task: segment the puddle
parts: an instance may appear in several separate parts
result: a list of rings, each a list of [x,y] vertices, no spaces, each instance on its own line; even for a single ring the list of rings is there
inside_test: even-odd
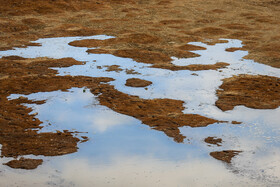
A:
[[[64,68],[52,68],[58,70],[60,76],[69,75],[75,76],[110,77],[116,80],[109,83],[119,91],[146,99],[165,98],[181,100],[185,102],[183,112],[187,114],[196,114],[223,121],[239,121],[243,124],[220,123],[198,128],[184,127],[180,128],[181,133],[187,137],[184,143],[179,144],[159,131],[155,131],[144,125],[138,120],[132,117],[117,113],[106,107],[99,104],[98,99],[86,88],[71,88],[66,92],[60,91],[35,93],[28,95],[11,94],[8,99],[14,99],[23,96],[31,100],[46,100],[46,103],[40,105],[30,104],[25,105],[33,108],[32,113],[42,121],[44,127],[39,131],[46,132],[61,130],[78,131],[77,136],[88,136],[90,141],[80,144],[77,153],[56,157],[25,156],[29,158],[42,158],[45,162],[34,171],[16,170],[0,165],[0,185],[18,186],[16,185],[66,186],[185,186],[186,184],[196,186],[231,186],[235,185],[244,186],[277,186],[280,182],[280,129],[279,125],[280,117],[280,108],[267,110],[253,109],[242,106],[237,106],[232,110],[224,112],[215,106],[216,97],[216,91],[222,83],[222,79],[231,77],[238,74],[265,75],[280,77],[280,70],[242,58],[249,53],[245,51],[228,52],[224,50],[232,47],[242,47],[242,41],[227,39],[229,43],[222,43],[211,45],[195,42],[189,44],[205,47],[208,50],[192,51],[202,56],[196,58],[180,59],[173,57],[173,64],[180,66],[195,64],[214,64],[218,62],[225,62],[230,64],[227,68],[216,70],[209,70],[193,72],[188,70],[172,71],[164,69],[150,68],[151,65],[136,62],[128,58],[122,58],[107,54],[87,54],[88,48],[68,46],[68,42],[85,39],[109,39],[109,36],[101,36],[56,38],[41,39],[35,42],[43,45],[0,52],[0,57],[14,55],[28,58],[47,57],[56,59],[70,57],[86,63],[82,65],[76,65]],[[210,151],[239,150],[244,151],[234,158],[231,164],[225,164],[209,156]],[[137,78],[150,81],[153,83],[145,88],[126,87],[126,79]],[[222,146],[209,146],[203,140],[209,136],[223,138]],[[107,66],[118,65],[118,71],[107,71]],[[1,158],[0,163],[5,163],[12,158]],[[127,69],[138,73],[136,74],[127,74]],[[11,183],[10,178],[15,179]]]

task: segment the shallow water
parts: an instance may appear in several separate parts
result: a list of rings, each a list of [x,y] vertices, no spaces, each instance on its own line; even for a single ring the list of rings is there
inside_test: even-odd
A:
[[[111,77],[116,80],[111,83],[119,91],[147,99],[166,98],[183,100],[185,108],[184,113],[198,114],[220,120],[231,121],[239,121],[243,124],[236,125],[225,123],[196,128],[186,127],[181,127],[181,133],[187,137],[184,143],[179,144],[167,137],[161,132],[155,131],[144,125],[137,119],[117,113],[106,107],[100,105],[96,97],[85,88],[73,88],[66,92],[58,91],[32,94],[25,96],[32,100],[48,100],[43,105],[26,104],[34,109],[32,113],[38,113],[37,117],[44,122],[44,127],[41,131],[51,131],[68,129],[86,133],[78,133],[77,136],[86,135],[91,139],[87,142],[80,144],[78,152],[73,154],[56,157],[43,157],[44,161],[43,165],[32,171],[15,170],[4,166],[0,166],[0,186],[5,185],[16,186],[20,184],[29,185],[51,186],[56,185],[69,186],[183,186],[187,184],[193,186],[227,186],[231,185],[248,186],[276,186],[280,184],[280,129],[279,125],[280,117],[280,108],[273,110],[260,110],[239,106],[230,111],[223,112],[214,105],[217,98],[215,94],[216,90],[222,83],[222,79],[240,74],[265,75],[280,77],[280,70],[242,58],[249,53],[245,51],[226,52],[225,48],[236,47],[242,47],[242,42],[238,40],[230,40],[226,43],[211,45],[196,42],[191,44],[206,47],[208,50],[195,51],[200,57],[185,59],[173,58],[173,64],[178,65],[201,64],[214,64],[218,62],[225,62],[231,64],[227,68],[219,70],[196,71],[196,75],[191,75],[195,72],[186,70],[178,71],[150,68],[148,64],[138,63],[128,58],[122,58],[106,54],[88,54],[85,48],[69,46],[68,43],[75,40],[88,39],[107,39],[111,37],[100,35],[102,36],[55,38],[41,39],[35,42],[43,45],[0,52],[0,57],[14,55],[30,58],[42,57],[59,58],[71,57],[77,60],[87,62],[83,65],[77,65],[65,68],[56,68],[61,76],[66,75],[80,75],[96,77]],[[209,156],[209,152],[230,149],[244,151],[234,158],[232,164],[225,164]],[[136,77],[154,82],[147,89],[126,87],[125,83],[126,79]],[[224,142],[221,147],[209,146],[202,141],[209,136],[216,136],[222,138]],[[106,72],[106,65],[118,65],[124,70],[120,72]],[[132,69],[139,73],[132,75],[126,73],[126,69]],[[1,158],[1,164],[11,160],[11,158]],[[8,99],[13,99],[23,96],[12,94]],[[30,159],[35,157],[29,154]],[[11,176],[14,180],[10,181]]]

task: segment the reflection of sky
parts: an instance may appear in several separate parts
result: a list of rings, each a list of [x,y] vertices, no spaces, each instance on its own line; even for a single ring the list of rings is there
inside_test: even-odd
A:
[[[58,70],[60,75],[70,74],[97,77],[111,77],[116,80],[110,83],[120,91],[147,99],[160,98],[167,98],[183,100],[185,108],[184,112],[199,114],[220,120],[237,121],[244,122],[240,125],[222,124],[216,124],[200,128],[181,127],[181,133],[188,137],[184,144],[177,144],[160,132],[150,130],[148,126],[142,125],[140,121],[128,116],[119,114],[99,104],[97,99],[86,89],[72,88],[67,92],[57,91],[46,93],[36,93],[25,96],[33,100],[48,100],[43,105],[26,104],[34,109],[32,113],[38,113],[37,117],[44,122],[42,131],[48,131],[68,129],[86,133],[78,134],[88,136],[91,140],[78,146],[80,150],[76,153],[50,159],[36,171],[37,176],[47,183],[46,172],[52,172],[51,178],[56,184],[86,186],[93,184],[100,186],[106,186],[104,181],[108,181],[108,186],[127,186],[131,181],[134,187],[150,184],[161,186],[186,186],[183,184],[202,186],[228,185],[255,186],[255,181],[261,181],[267,184],[271,184],[280,179],[280,158],[278,157],[280,150],[280,129],[279,125],[280,117],[280,108],[273,110],[260,110],[252,109],[242,106],[237,106],[233,110],[224,112],[218,109],[214,104],[217,99],[215,94],[216,90],[222,83],[222,79],[239,74],[259,74],[280,77],[280,70],[249,60],[241,59],[249,53],[245,51],[226,52],[225,49],[231,47],[243,47],[240,40],[230,40],[226,43],[211,45],[195,42],[190,44],[206,47],[208,50],[195,51],[201,57],[185,59],[172,58],[175,65],[204,64],[213,64],[217,62],[228,62],[230,66],[220,71],[211,70],[195,72],[198,76],[190,75],[194,72],[186,70],[172,71],[161,69],[149,68],[150,65],[136,62],[128,58],[122,58],[106,54],[90,54],[86,53],[87,48],[74,47],[67,44],[71,41],[85,39],[107,39],[111,37],[101,35],[101,36],[41,39],[37,41],[43,45],[39,47],[35,46],[26,48],[0,52],[0,56],[16,55],[28,58],[44,57],[57,58],[71,57],[77,60],[88,62],[83,65],[77,65],[65,68],[53,68]],[[207,155],[212,151],[217,151],[227,149],[234,149],[245,151],[233,160],[233,165],[227,168],[217,161],[212,159]],[[128,87],[124,86],[126,79],[134,77],[144,79],[154,82],[146,89]],[[17,172],[6,167],[2,167],[5,173],[0,174],[0,182],[5,175],[18,176],[18,180],[24,184],[33,172]],[[123,69],[133,69],[141,75],[129,75],[122,71],[118,73],[114,72],[105,72],[106,68],[100,69],[96,66],[118,65]],[[209,136],[221,137],[224,141],[223,147],[207,146],[202,140]],[[236,170],[240,171],[240,175],[229,172]],[[10,99],[16,98],[21,95],[11,95]],[[37,181],[33,178],[32,183]],[[19,176],[24,176],[24,180]]]
[[[90,132],[87,134],[81,133],[81,135],[89,136],[91,140],[90,143],[85,143],[78,146],[82,149],[84,146],[89,147],[85,152],[79,150],[79,154],[85,154],[88,156],[94,156],[106,159],[113,157],[117,154],[134,155],[143,154],[156,155],[165,159],[184,159],[190,149],[193,150],[193,146],[186,146],[182,144],[178,144],[172,141],[161,132],[149,130],[149,126],[143,126],[140,121],[129,116],[119,114],[103,106],[99,105],[93,94],[91,94],[89,90],[83,91],[83,88],[73,88],[66,92],[59,91],[42,93],[35,93],[27,96],[29,99],[34,100],[48,99],[46,103],[41,105],[31,104],[27,104],[25,105],[33,108],[33,113],[38,113],[37,117],[44,122],[44,127],[41,131],[65,130],[64,129],[83,132]],[[13,98],[20,96],[18,95],[12,95]],[[182,149],[177,149],[181,147],[185,147]]]
[[[227,52],[226,49],[230,47],[238,47],[236,48],[242,47],[242,42],[239,40],[231,40],[225,39],[229,42],[227,43],[219,43],[215,45],[210,45],[204,44],[200,42],[190,42],[189,44],[195,45],[198,46],[204,47],[208,50],[205,50],[191,51],[197,54],[202,55],[200,57],[184,59],[173,58],[173,62],[175,65],[179,65],[198,64],[214,64],[218,62],[226,62],[231,63],[243,60],[241,59],[249,53],[246,51]]]
[[[90,158],[80,158],[64,159],[60,157],[53,158],[52,161],[55,166],[51,165],[44,167],[40,167],[34,171],[28,171],[23,173],[19,172],[5,171],[4,176],[10,175],[14,178],[21,178],[21,182],[13,182],[22,186],[33,184],[35,186],[39,184],[42,186],[79,186],[83,187],[94,186],[115,186],[119,187],[124,186],[164,186],[168,187],[173,186],[244,186],[263,186],[267,183],[258,183],[246,178],[241,177],[230,172],[218,161],[208,158],[199,159],[193,158],[194,154],[191,160],[187,158],[180,162],[165,161],[165,162],[156,159],[152,157],[115,157],[113,164],[98,165],[98,161]],[[9,182],[9,178],[3,178],[0,183],[5,184]]]
[[[92,132],[94,130],[100,132],[106,131],[109,128],[119,125],[127,124],[131,123],[134,119],[130,117],[118,114],[107,108],[100,105],[96,99],[89,90],[86,91],[82,89],[74,88],[67,92],[57,91],[53,92],[39,93],[32,94],[27,97],[32,100],[36,100],[47,99],[47,103],[42,105],[28,104],[27,106],[33,107],[33,113],[39,112],[37,117],[43,121],[48,122],[44,125],[52,124],[48,128],[58,130],[63,129],[76,130],[84,132],[86,130]],[[50,130],[46,128],[42,130],[44,131]]]

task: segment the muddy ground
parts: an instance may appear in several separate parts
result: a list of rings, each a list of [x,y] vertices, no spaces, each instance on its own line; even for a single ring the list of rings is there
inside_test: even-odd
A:
[[[265,63],[275,67],[280,67],[279,60],[280,59],[279,48],[280,3],[276,0],[257,0],[247,1],[219,0],[215,1],[207,0],[153,0],[149,1],[145,0],[99,0],[87,1],[65,0],[41,0],[37,1],[27,0],[24,1],[20,0],[11,1],[1,0],[0,7],[0,50],[8,49],[12,47],[30,45],[29,41],[44,37],[73,36],[104,34],[115,36],[119,38],[110,45],[105,45],[101,48],[108,51],[112,50],[118,53],[129,50],[135,50],[143,52],[150,52],[154,55],[162,57],[161,61],[168,60],[169,56],[185,57],[195,55],[187,51],[186,43],[193,41],[201,41],[211,43],[215,43],[218,39],[222,38],[241,39],[245,44],[244,49],[250,52],[247,58],[253,59],[258,62]]]
[[[212,44],[218,43],[220,38],[241,39],[245,45],[242,49],[250,52],[247,58],[279,68],[280,64],[280,3],[276,0],[255,0],[251,1],[231,0],[219,0],[215,1],[205,0],[98,0],[91,1],[63,0],[40,0],[36,1],[28,0],[16,0],[12,1],[0,0],[0,50],[7,50],[13,47],[24,47],[35,44],[29,42],[39,38],[69,36],[89,36],[99,34],[111,35],[117,37],[106,41],[88,40],[72,42],[73,46],[99,47],[99,49],[89,50],[88,53],[107,53],[122,57],[128,57],[140,62],[153,64],[153,67],[174,70],[196,70],[225,68],[228,64],[224,62],[220,62],[214,65],[195,65],[178,67],[171,64],[172,56],[180,58],[197,57],[191,50],[203,50],[203,48],[186,44],[189,42],[200,41]],[[90,87],[93,93],[98,95],[101,104],[106,106],[117,112],[135,117],[154,129],[162,131],[177,142],[182,142],[185,137],[181,135],[178,127],[185,126],[197,127],[208,125],[219,121],[196,115],[182,114],[183,103],[179,101],[166,99],[146,100],[119,92],[109,85],[99,84],[113,80],[108,78],[73,77],[69,76],[57,77],[55,71],[47,68],[52,67],[64,67],[83,63],[70,59],[62,59],[56,60],[43,58],[33,59],[27,59],[13,56],[0,59],[0,143],[2,147],[1,156],[16,157],[29,154],[51,156],[66,154],[77,151],[77,145],[81,140],[68,131],[53,133],[38,133],[41,121],[28,113],[32,111],[21,103],[31,103],[26,98],[10,101],[6,98],[11,94],[27,94],[38,92],[61,90],[66,90],[72,87]],[[259,76],[249,77],[245,75],[225,80],[217,94],[219,98],[216,104],[221,110],[229,110],[238,105],[243,105],[254,108],[275,108],[279,106],[279,79],[271,77],[263,77]],[[227,157],[221,161],[229,162],[236,151],[229,151],[221,153],[216,152],[211,154],[214,158]],[[14,162],[28,168],[24,163],[25,159]],[[107,67],[109,71],[117,71],[118,67]],[[232,52],[238,49],[227,49]],[[257,90],[258,96],[252,90]],[[26,160],[32,165],[32,161]]]
[[[241,75],[228,78],[223,80],[223,84],[220,86],[220,90],[217,90],[218,99],[216,102],[216,106],[220,108],[222,111],[231,110],[238,105],[243,105],[250,108],[261,109],[276,109],[280,104],[280,78],[267,76],[255,75]]]

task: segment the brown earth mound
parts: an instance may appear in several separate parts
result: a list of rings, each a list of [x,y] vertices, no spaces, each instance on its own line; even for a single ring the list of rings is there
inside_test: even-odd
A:
[[[126,83],[125,85],[131,87],[144,87],[148,86],[152,84],[152,82],[150,81],[145,80],[136,78],[130,78],[132,79],[128,79],[127,78]]]
[[[220,108],[222,111],[231,110],[236,106],[239,105],[245,105],[246,107],[258,109],[274,109],[280,106],[280,78],[268,76],[254,75],[241,75],[228,78],[223,80],[223,83],[217,91],[218,100],[216,102],[216,106]]]
[[[18,160],[16,160],[8,161],[10,162],[3,164],[6,165],[12,168],[17,169],[29,169],[27,170],[35,169],[44,162],[43,161],[42,159],[27,159],[22,157]]]

